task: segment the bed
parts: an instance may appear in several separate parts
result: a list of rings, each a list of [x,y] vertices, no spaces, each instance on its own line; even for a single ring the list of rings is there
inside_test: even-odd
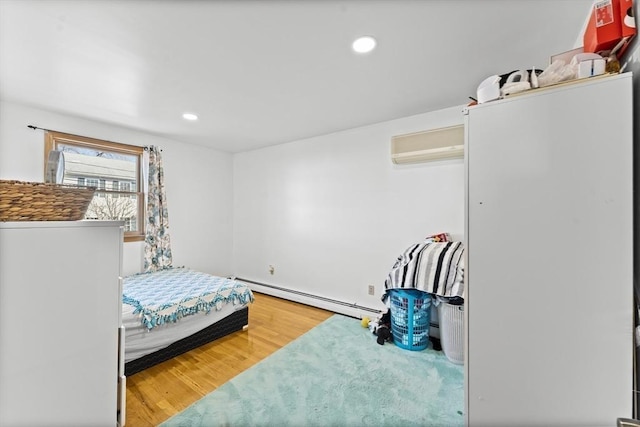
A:
[[[143,273],[125,277],[123,281],[122,323],[125,328],[125,372],[128,376],[234,332],[245,329],[248,324],[248,306],[253,300],[253,294],[246,284],[234,280],[211,275],[186,268],[170,268],[151,273]]]

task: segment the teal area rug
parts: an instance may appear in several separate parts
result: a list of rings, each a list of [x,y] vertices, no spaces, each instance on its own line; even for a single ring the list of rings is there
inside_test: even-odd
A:
[[[378,345],[376,337],[356,319],[340,315],[335,315],[246,371],[238,375],[180,413],[161,424],[162,427],[263,426],[394,426],[462,426],[464,422],[463,368],[448,361],[442,352],[429,349],[418,351],[404,350],[392,344]]]

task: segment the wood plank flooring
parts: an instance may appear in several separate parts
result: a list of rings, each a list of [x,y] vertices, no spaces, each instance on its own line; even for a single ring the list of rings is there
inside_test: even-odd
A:
[[[332,312],[254,292],[255,300],[249,310],[249,328],[245,331],[240,331],[131,376],[127,378],[126,413],[126,427],[144,427],[155,426],[182,410],[234,377],[295,339],[331,316]]]

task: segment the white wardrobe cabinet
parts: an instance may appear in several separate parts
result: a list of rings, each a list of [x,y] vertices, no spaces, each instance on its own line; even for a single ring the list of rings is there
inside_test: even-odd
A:
[[[466,109],[466,311],[466,415],[469,426],[534,425],[545,426],[568,425],[591,426],[615,425],[617,417],[632,418],[633,382],[633,234],[632,77],[629,73],[542,89]]]
[[[121,221],[80,221],[76,222],[0,222],[0,426],[113,426],[124,424],[124,376],[120,370],[119,328],[121,324],[121,295],[120,282],[123,234]]]

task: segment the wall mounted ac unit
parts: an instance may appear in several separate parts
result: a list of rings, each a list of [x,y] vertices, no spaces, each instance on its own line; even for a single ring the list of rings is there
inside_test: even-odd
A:
[[[417,163],[431,161],[464,157],[464,126],[462,125],[448,127],[402,135],[393,136],[391,142],[391,156],[392,162],[397,164],[410,163]]]

